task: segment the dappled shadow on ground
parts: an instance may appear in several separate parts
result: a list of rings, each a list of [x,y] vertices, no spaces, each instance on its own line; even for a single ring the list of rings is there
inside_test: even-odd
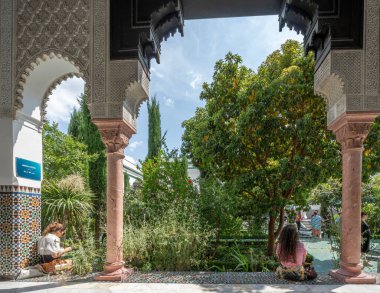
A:
[[[272,293],[279,292],[283,293],[300,292],[337,292],[336,290],[340,288],[345,285],[328,285],[317,287],[312,288],[306,285],[269,285],[262,284],[258,285],[201,285],[202,289],[202,292],[219,293],[246,293],[261,292]],[[353,291],[338,291],[341,292],[355,292]]]
[[[0,289],[1,293],[11,293],[18,292],[16,293],[32,292],[39,291],[39,292],[48,290],[49,289],[56,288],[67,285],[66,283],[52,283],[42,284],[37,283],[37,282],[30,286],[29,284],[25,284],[25,286],[23,286],[19,285],[23,283],[20,282],[14,282],[14,286],[12,286],[12,288]],[[0,283],[0,288],[1,288],[1,281]]]

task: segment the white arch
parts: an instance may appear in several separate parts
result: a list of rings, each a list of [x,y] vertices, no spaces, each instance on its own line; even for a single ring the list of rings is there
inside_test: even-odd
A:
[[[18,111],[25,115],[42,122],[45,113],[46,103],[51,92],[59,83],[66,79],[74,76],[83,77],[83,73],[80,71],[80,67],[77,65],[67,57],[52,52],[48,55],[44,54],[40,57],[36,58],[36,62],[31,62],[29,66],[25,68],[24,73],[19,77],[17,86],[15,106]]]

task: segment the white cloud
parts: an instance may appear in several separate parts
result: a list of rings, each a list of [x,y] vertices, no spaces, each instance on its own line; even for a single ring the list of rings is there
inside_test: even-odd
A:
[[[174,106],[174,100],[170,98],[164,97],[163,97],[165,105],[168,107],[173,108]]]
[[[160,78],[161,79],[165,78],[164,77],[164,76],[160,71],[156,70],[156,69],[155,67],[151,67],[151,70],[150,70],[153,77],[154,75]]]
[[[141,141],[135,141],[128,145],[129,150],[133,152],[138,146],[143,144],[143,141],[139,140]]]
[[[78,108],[79,106],[77,99],[84,91],[84,83],[83,79],[79,78],[71,78],[61,84],[54,90],[47,103],[47,119],[50,121],[54,121],[60,123],[68,123],[70,119],[70,116],[74,108]]]
[[[200,85],[202,84],[203,76],[201,73],[196,73],[192,71],[187,72],[187,73],[192,79],[191,83],[190,81],[190,86],[194,89]]]

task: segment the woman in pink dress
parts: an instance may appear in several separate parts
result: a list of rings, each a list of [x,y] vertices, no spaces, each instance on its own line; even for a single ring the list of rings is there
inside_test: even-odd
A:
[[[304,264],[305,264],[307,253],[307,251],[303,243],[299,241],[298,231],[296,226],[292,224],[288,224],[282,229],[276,249],[276,254],[281,265],[277,268],[276,273],[278,277],[297,281],[301,281],[305,280],[309,278],[315,278],[316,276],[311,276],[310,272],[305,270]]]

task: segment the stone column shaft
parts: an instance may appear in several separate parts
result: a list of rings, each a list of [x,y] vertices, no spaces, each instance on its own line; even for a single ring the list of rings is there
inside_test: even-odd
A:
[[[341,243],[340,269],[329,272],[332,276],[347,283],[375,283],[376,279],[363,273],[360,261],[361,259],[361,193],[362,171],[362,154],[364,149],[363,143],[369,132],[370,127],[378,114],[361,113],[359,114],[344,114],[329,127],[333,131],[342,147],[342,167],[343,171],[342,198],[342,220]]]
[[[130,138],[135,132],[134,128],[123,120],[101,119],[93,121],[97,126],[107,150],[107,243],[106,262],[103,274],[95,278],[96,280],[107,281],[120,281],[125,275],[130,274],[133,270],[124,268],[123,251],[123,207],[124,185],[123,167],[124,149],[128,144]]]
[[[361,252],[361,188],[362,166],[362,157],[363,147],[354,147],[343,150],[342,155],[343,178],[342,187],[342,215],[341,248],[341,252],[340,267],[354,275],[361,274],[360,260]]]
[[[111,265],[111,271],[113,266],[120,264],[120,268],[124,265],[122,249],[123,231],[123,204],[124,186],[123,177],[118,175],[123,173],[123,163],[124,155],[119,152],[107,152],[107,225],[107,250],[106,261],[107,265]]]

